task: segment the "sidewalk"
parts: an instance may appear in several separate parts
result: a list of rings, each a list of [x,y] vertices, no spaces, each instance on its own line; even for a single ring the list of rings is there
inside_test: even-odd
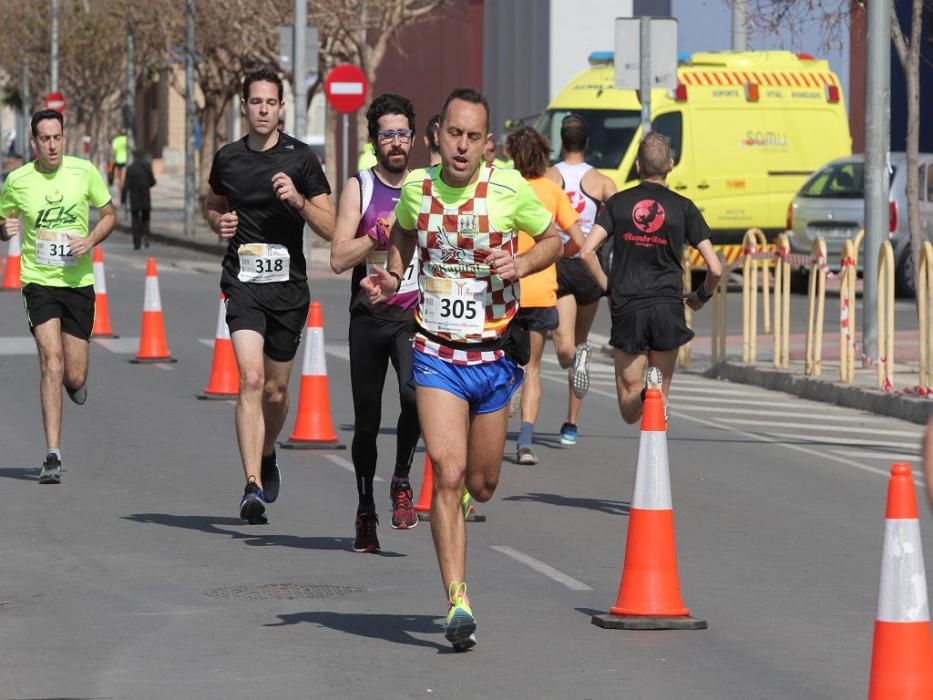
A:
[[[895,333],[896,348],[895,391],[885,392],[877,389],[877,368],[856,369],[855,384],[849,385],[838,383],[839,334],[832,332],[824,333],[822,371],[820,377],[806,377],[803,370],[804,334],[791,334],[791,361],[789,370],[777,370],[772,367],[772,337],[763,335],[758,336],[758,362],[746,365],[733,357],[712,367],[710,361],[710,337],[698,336],[693,342],[693,358],[689,371],[701,373],[705,376],[781,391],[809,399],[864,410],[924,425],[933,414],[933,399],[908,394],[918,384],[919,335],[915,329]],[[153,241],[222,256],[227,248],[208,227],[201,212],[196,212],[194,237],[184,236],[184,185],[181,177],[163,176],[152,191],[153,207],[151,224]],[[316,235],[307,235],[306,252],[310,275],[329,275],[329,246]],[[727,336],[727,353],[741,358],[742,336]],[[611,354],[607,339],[592,335],[603,351]],[[122,219],[117,228],[129,232],[129,223]]]

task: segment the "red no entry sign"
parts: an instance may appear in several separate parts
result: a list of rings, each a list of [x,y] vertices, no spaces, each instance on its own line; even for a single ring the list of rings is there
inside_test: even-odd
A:
[[[62,93],[55,91],[57,92],[51,92],[46,95],[44,101],[44,108],[55,110],[61,113],[65,111],[67,104],[65,98]]]
[[[325,94],[328,101],[335,110],[342,113],[347,113],[355,111],[361,107],[365,102],[368,89],[368,83],[365,73],[355,65],[349,64],[342,64],[335,67],[327,76],[325,82]]]

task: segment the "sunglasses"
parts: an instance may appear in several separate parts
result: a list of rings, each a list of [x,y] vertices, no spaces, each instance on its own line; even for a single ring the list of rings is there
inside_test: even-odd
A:
[[[387,144],[393,142],[397,137],[400,143],[405,144],[409,143],[415,131],[411,129],[399,129],[397,130],[393,130],[379,131],[377,135],[378,142],[381,144]]]

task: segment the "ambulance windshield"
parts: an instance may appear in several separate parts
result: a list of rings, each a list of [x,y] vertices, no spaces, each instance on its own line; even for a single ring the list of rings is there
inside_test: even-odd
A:
[[[613,170],[618,168],[629,147],[635,133],[640,125],[641,116],[639,111],[576,109],[578,110],[553,109],[543,112],[535,125],[535,129],[547,137],[552,147],[552,163],[560,159],[560,134],[561,122],[567,115],[572,113],[580,116],[586,123],[588,135],[588,143],[585,161],[597,168]]]

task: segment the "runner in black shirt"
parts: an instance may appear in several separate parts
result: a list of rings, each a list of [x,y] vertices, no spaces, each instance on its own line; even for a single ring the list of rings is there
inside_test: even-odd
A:
[[[327,241],[333,236],[334,216],[328,198],[330,189],[316,157],[308,146],[280,132],[276,129],[283,106],[283,84],[276,73],[263,68],[248,75],[243,84],[241,108],[250,128],[247,136],[220,149],[213,160],[206,215],[211,228],[230,244],[222,265],[221,288],[226,298],[226,318],[240,373],[240,390],[236,410],[236,428],[247,485],[240,506],[240,516],[251,524],[267,522],[264,505],[278,498],[280,476],[273,445],[285,421],[288,404],[287,388],[291,367],[307,317],[310,300],[302,243],[305,222]]]
[[[638,186],[615,194],[607,201],[581,251],[581,257],[590,273],[602,289],[610,291],[612,322],[610,343],[615,349],[614,355],[618,400],[623,419],[630,424],[639,420],[642,412],[643,386],[662,389],[666,401],[679,347],[693,338],[694,334],[686,325],[683,307],[684,301],[697,311],[712,297],[722,273],[720,262],[709,240],[710,230],[693,201],[666,189],[666,176],[674,166],[669,141],[655,131],[648,134],[639,146],[637,167],[642,181]],[[695,292],[685,296],[682,283],[681,251],[687,243],[699,251],[709,269],[704,282]],[[610,278],[606,277],[596,256],[596,250],[608,235],[612,235],[613,254]]]

